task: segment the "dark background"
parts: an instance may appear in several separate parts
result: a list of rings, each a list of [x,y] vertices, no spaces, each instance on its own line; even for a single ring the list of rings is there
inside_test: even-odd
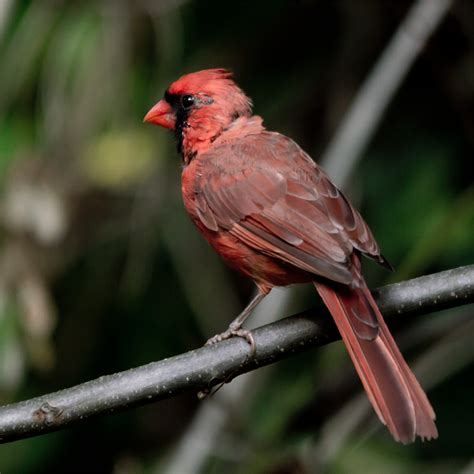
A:
[[[291,136],[317,160],[331,139],[347,108],[411,5],[409,1],[269,1],[255,2],[189,1],[9,1],[0,5],[0,403],[18,401],[199,347],[213,333],[223,330],[250,297],[253,285],[226,269],[196,233],[182,208],[179,183],[180,164],[171,133],[141,123],[145,113],[162,95],[168,83],[185,73],[209,67],[230,67],[269,128]],[[472,306],[400,322],[396,336],[410,364],[419,361],[419,373],[437,413],[440,439],[404,447],[393,442],[386,430],[379,428],[372,413],[362,418],[338,445],[342,424],[353,416],[351,405],[361,388],[340,343],[292,358],[275,366],[262,384],[234,409],[200,473],[353,473],[468,472],[474,453],[474,373],[472,344],[458,342],[473,340]],[[370,285],[379,285],[474,262],[474,7],[470,0],[458,0],[429,41],[396,94],[346,189],[365,217],[396,272],[389,275],[370,261],[363,264]],[[141,473],[161,472],[200,404],[193,393],[100,419],[53,434],[0,446],[1,474],[66,472]],[[296,309],[307,308],[318,300],[308,287],[298,291]],[[327,458],[312,463],[311,453],[324,453]],[[330,438],[331,456],[325,447]]]

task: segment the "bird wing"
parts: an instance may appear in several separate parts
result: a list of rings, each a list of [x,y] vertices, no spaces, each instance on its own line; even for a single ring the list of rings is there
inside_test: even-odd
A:
[[[304,270],[344,284],[353,284],[355,279],[351,269],[351,253],[356,249],[374,258],[381,258],[378,246],[366,223],[341,192],[331,182],[323,170],[292,140],[275,132],[261,132],[217,145],[200,157],[196,173],[199,177],[194,190],[198,216],[204,225],[211,230],[225,229],[247,245],[263,253],[282,260]]]

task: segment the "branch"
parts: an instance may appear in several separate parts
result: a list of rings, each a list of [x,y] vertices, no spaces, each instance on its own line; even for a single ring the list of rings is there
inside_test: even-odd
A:
[[[358,92],[336,133],[321,159],[321,164],[336,183],[341,187],[346,183],[354,168],[357,161],[362,155],[388,105],[414,61],[430,36],[444,17],[454,0],[418,0],[411,8],[388,45]]]
[[[2,40],[3,34],[9,19],[10,13],[13,5],[13,1],[11,0],[0,0],[0,41]]]
[[[238,337],[209,347],[205,347],[130,370],[99,378],[74,387],[0,408],[0,443],[38,435],[60,429],[94,416],[110,413],[174,396],[182,392],[205,390],[219,383],[230,380],[238,375],[272,363],[313,347],[319,347],[339,339],[339,334],[323,306],[313,309],[256,329],[254,335],[257,346],[257,352],[254,358],[248,358],[248,344]],[[382,312],[387,316],[423,314],[474,302],[474,265],[470,265],[386,286],[373,292]]]

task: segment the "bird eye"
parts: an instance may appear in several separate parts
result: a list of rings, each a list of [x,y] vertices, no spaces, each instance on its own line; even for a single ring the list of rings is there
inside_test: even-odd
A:
[[[194,105],[195,101],[195,100],[194,96],[190,95],[183,95],[181,99],[181,104],[184,109],[188,109]]]

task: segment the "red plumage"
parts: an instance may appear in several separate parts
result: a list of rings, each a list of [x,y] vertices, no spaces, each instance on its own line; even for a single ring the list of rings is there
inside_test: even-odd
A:
[[[412,442],[416,435],[428,439],[437,437],[434,412],[425,394],[400,353],[360,272],[360,254],[365,255],[387,265],[367,224],[342,193],[332,183],[324,171],[292,140],[278,133],[265,130],[260,117],[252,115],[251,101],[233,81],[229,72],[222,69],[212,69],[184,75],[168,87],[164,97],[146,115],[145,120],[174,130],[183,159],[182,191],[185,207],[201,233],[228,264],[253,279],[259,290],[259,294],[223,335],[215,336],[214,341],[237,334],[254,341],[240,326],[253,308],[273,287],[312,281],[332,315],[376,413],[397,441]]]

